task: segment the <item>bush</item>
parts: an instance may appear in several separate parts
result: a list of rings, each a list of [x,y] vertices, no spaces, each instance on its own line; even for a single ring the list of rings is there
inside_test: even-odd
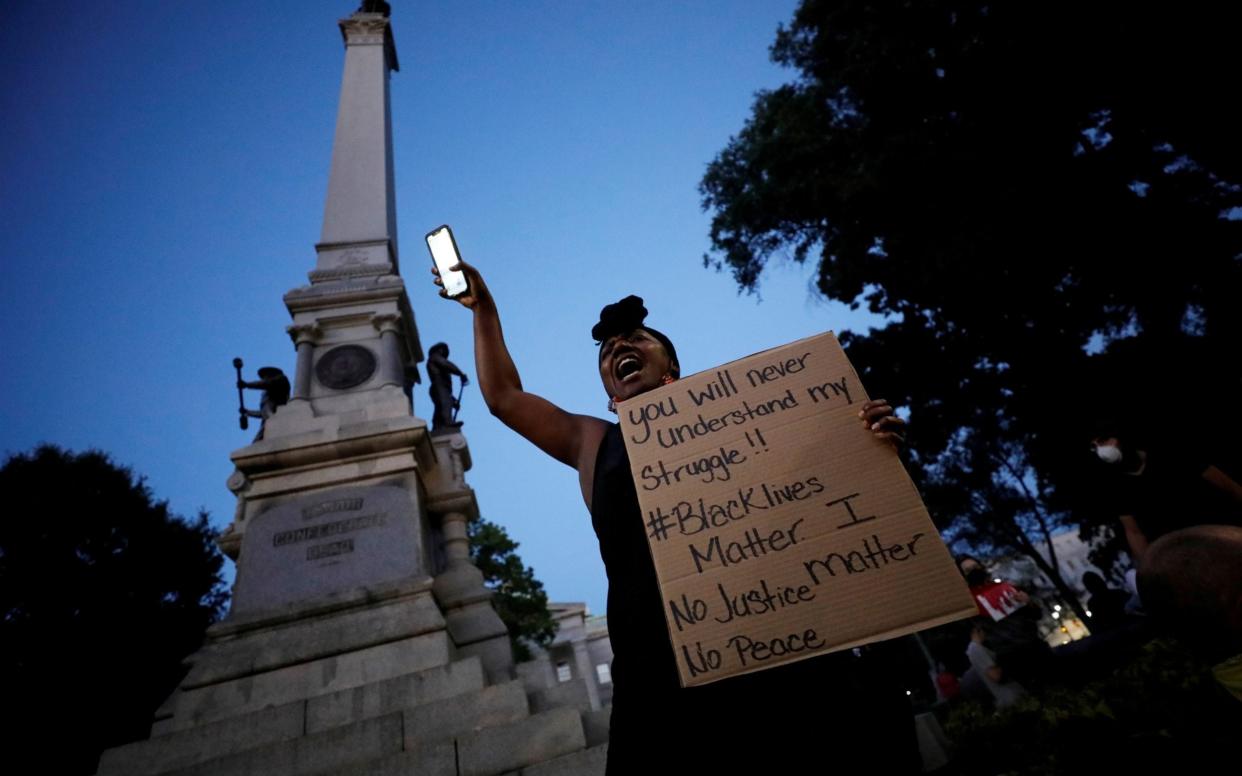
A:
[[[1184,773],[1230,772],[1230,761],[1237,767],[1236,748],[1242,729],[1242,706],[1212,679],[1209,668],[1172,640],[1159,639],[1148,642],[1109,673],[1082,683],[1053,683],[998,714],[975,701],[950,706],[944,720],[945,731],[957,749],[950,772],[966,774],[1052,774],[1126,772],[1143,774],[1170,767]]]

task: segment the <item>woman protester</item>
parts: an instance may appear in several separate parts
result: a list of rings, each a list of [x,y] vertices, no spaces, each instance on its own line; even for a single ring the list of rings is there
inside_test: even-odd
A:
[[[693,767],[696,771],[726,773],[779,772],[796,767],[824,773],[863,765],[889,773],[916,772],[920,767],[911,709],[894,669],[882,663],[881,650],[856,650],[826,655],[697,687],[681,689],[656,577],[620,427],[599,418],[570,413],[525,389],[505,344],[496,303],[477,269],[463,262],[456,267],[466,274],[470,290],[454,299],[473,312],[476,370],[482,395],[492,414],[553,458],[577,470],[583,500],[591,514],[609,581],[607,616],[614,655],[611,671],[614,685],[607,773],[638,774],[639,769]],[[598,373],[612,408],[678,378],[681,370],[674,345],[666,335],[645,324],[646,310],[640,298],[632,296],[605,307],[591,334],[599,344]],[[886,401],[864,403],[858,417],[866,430],[893,444],[900,443],[903,423]],[[436,285],[444,285],[434,267]]]

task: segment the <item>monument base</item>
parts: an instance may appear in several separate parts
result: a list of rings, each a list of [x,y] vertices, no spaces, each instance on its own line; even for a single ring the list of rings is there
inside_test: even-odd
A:
[[[158,774],[354,774],[358,773],[479,774],[603,774],[607,722],[570,693],[559,703],[548,703],[548,688],[532,688],[521,679],[490,682],[481,656],[462,654],[432,594],[433,581],[428,578],[374,588],[362,588],[326,601],[230,618],[210,628],[206,644],[190,658],[190,672],[157,714],[151,738],[105,751],[97,776],[154,776]]]

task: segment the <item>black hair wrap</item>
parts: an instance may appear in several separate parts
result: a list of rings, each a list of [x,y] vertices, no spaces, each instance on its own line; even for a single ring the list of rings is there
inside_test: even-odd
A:
[[[641,298],[631,294],[618,302],[607,305],[601,310],[600,319],[593,327],[591,331],[592,337],[598,344],[611,337],[620,334],[627,334],[636,329],[642,327],[648,312]]]
[[[664,334],[644,324],[648,312],[641,298],[635,295],[629,295],[618,302],[607,305],[601,310],[600,319],[592,328],[591,333],[594,340],[599,344],[616,335],[627,335],[640,328],[652,335],[663,345],[673,363],[673,377],[679,376],[676,352],[671,340]]]

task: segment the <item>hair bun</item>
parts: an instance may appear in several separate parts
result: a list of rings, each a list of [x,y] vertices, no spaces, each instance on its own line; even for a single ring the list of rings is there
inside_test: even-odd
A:
[[[627,334],[637,328],[642,327],[648,312],[639,296],[629,295],[620,301],[606,306],[601,310],[599,322],[594,325],[591,331],[592,337],[597,343],[617,334]]]

